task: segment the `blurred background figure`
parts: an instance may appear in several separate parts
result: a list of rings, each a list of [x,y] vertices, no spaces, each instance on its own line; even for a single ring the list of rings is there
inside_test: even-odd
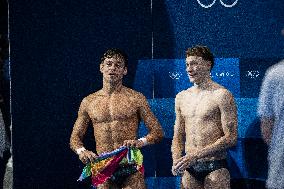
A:
[[[261,121],[261,126],[262,136],[269,148],[268,157],[268,177],[266,183],[267,188],[272,189],[284,189],[284,142],[283,138],[284,132],[284,59],[278,63],[270,67],[266,72],[262,85],[259,100],[258,114],[259,114]],[[282,29],[281,33],[284,37],[284,29]]]
[[[10,132],[8,125],[10,125],[9,123],[4,121],[4,116],[6,119],[8,115],[4,115],[7,110],[5,103],[6,105],[6,99],[4,97],[6,92],[4,81],[5,66],[5,62],[8,58],[8,48],[9,44],[7,38],[4,36],[0,34],[0,79],[1,77],[0,84],[0,180],[0,188],[4,188],[7,189],[3,186],[2,186],[7,162],[10,157]]]
[[[11,148],[10,150],[11,144],[11,139],[10,124],[11,126],[10,117],[10,85],[9,62],[9,51],[8,28],[8,4],[7,0],[0,0],[0,188],[9,189],[13,187],[13,172],[12,165]]]

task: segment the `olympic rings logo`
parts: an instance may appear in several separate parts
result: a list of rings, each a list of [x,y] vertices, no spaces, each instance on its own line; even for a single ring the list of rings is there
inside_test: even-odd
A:
[[[238,0],[235,0],[235,2],[229,5],[224,3],[222,0],[219,0],[221,4],[222,5],[227,8],[231,8],[235,6],[238,2]],[[209,8],[213,6],[215,4],[216,0],[212,0],[214,1],[212,3],[208,5],[204,5],[204,4],[199,1],[201,0],[197,0],[197,1],[201,7],[202,6],[204,8]]]

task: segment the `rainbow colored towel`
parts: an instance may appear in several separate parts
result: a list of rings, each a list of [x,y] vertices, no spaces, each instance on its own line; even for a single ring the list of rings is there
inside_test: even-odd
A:
[[[110,152],[101,154],[94,162],[90,163],[89,163],[84,167],[82,172],[78,180],[79,181],[81,181],[86,178],[90,176],[91,176],[92,180],[92,184],[94,188],[95,187],[100,184],[104,183],[107,179],[109,179],[121,163],[129,163],[133,164],[133,162],[136,166],[137,171],[140,171],[143,175],[144,173],[143,160],[143,156],[140,150],[136,148],[132,148],[122,147]]]

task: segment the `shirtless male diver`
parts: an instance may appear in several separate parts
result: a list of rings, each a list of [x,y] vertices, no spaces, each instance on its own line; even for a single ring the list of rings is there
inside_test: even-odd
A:
[[[182,175],[182,188],[191,189],[226,189],[230,188],[230,175],[227,168],[226,157],[226,150],[230,147],[236,145],[237,139],[237,112],[234,98],[230,92],[222,86],[211,80],[210,72],[214,64],[214,59],[213,55],[207,47],[203,46],[196,46],[186,50],[186,70],[190,80],[194,85],[186,90],[178,93],[175,99],[175,105],[176,119],[174,129],[174,134],[171,148],[172,152],[173,164],[172,171],[174,175]],[[185,151],[185,155],[182,156],[183,151]]]
[[[78,113],[78,117],[75,123],[70,140],[70,148],[79,155],[79,159],[84,163],[94,160],[100,154],[112,151],[122,146],[142,148],[141,147],[158,142],[163,138],[163,131],[157,119],[151,111],[146,99],[144,95],[122,85],[123,76],[127,74],[127,57],[125,53],[118,49],[110,49],[105,52],[101,59],[100,70],[103,76],[103,88],[100,90],[84,98],[81,103]],[[97,187],[100,189],[114,189],[118,188],[133,189],[142,189],[146,188],[143,175],[137,171],[137,172],[123,177],[123,179],[118,182],[110,179]],[[97,154],[84,148],[83,143],[83,139],[89,123],[92,124],[94,131],[94,136],[96,143],[96,148]],[[137,139],[138,128],[140,120],[143,120],[148,129],[149,133],[143,138]],[[119,167],[119,169],[123,169],[125,167]]]

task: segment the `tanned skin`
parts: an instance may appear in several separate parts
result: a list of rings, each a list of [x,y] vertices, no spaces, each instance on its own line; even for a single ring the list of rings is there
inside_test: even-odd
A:
[[[96,150],[98,155],[104,152],[110,152],[122,146],[135,147],[140,148],[144,145],[142,141],[137,139],[138,128],[140,120],[143,120],[148,129],[149,133],[145,136],[148,144],[153,144],[160,141],[163,137],[163,131],[158,121],[150,109],[146,99],[142,94],[124,86],[122,83],[123,76],[127,74],[127,70],[123,58],[114,55],[113,57],[107,58],[100,64],[100,71],[103,76],[103,88],[100,90],[84,98],[81,103],[76,121],[71,135],[70,144],[71,149],[76,152],[76,149],[83,147],[83,139],[89,123],[93,126],[94,132],[94,136],[96,143]],[[123,188],[128,189],[142,189],[146,188],[144,178],[140,172],[136,172],[128,177],[123,184]],[[97,155],[91,151],[85,150],[79,155],[79,159],[84,163],[96,159]],[[114,189],[119,188],[116,184],[109,181],[98,186],[101,189]]]

